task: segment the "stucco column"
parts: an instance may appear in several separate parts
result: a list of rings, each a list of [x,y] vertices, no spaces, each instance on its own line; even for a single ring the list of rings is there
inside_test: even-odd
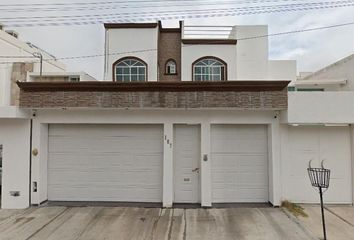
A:
[[[269,126],[268,131],[269,160],[269,201],[275,206],[280,206],[281,202],[281,158],[280,135],[280,124],[278,116]]]
[[[48,125],[40,123],[36,118],[33,119],[32,138],[32,147],[31,152],[32,156],[31,177],[31,204],[39,204],[47,200],[47,166],[48,144]]]
[[[163,159],[163,207],[172,207],[173,201],[173,195],[174,191],[173,186],[173,136],[173,124],[171,123],[165,123],[164,126],[164,145],[163,152],[164,150]]]
[[[212,196],[211,192],[212,188],[211,177],[211,154],[210,149],[211,145],[210,140],[210,123],[202,123],[201,126],[201,161],[200,165],[201,169],[201,206],[206,207],[211,207],[212,205]]]
[[[352,194],[352,204],[354,204],[354,128],[353,124],[350,124],[350,138],[351,154],[351,174],[352,178],[351,180],[352,186],[351,184]]]
[[[32,157],[31,164],[31,184],[30,182],[31,189],[30,187],[31,193],[31,204],[39,204],[39,197],[38,186],[40,171],[40,165],[39,161],[40,157],[40,123],[34,119],[33,118],[32,135],[32,140],[31,159]],[[34,182],[38,183],[37,184],[37,191],[34,191]],[[35,151],[39,152],[37,153],[39,154],[34,154]]]

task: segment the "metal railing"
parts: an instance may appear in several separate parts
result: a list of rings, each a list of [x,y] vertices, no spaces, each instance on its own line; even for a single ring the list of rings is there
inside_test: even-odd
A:
[[[186,39],[201,39],[199,38],[206,39],[228,39],[232,38],[232,32],[234,27],[232,26],[222,26],[202,25],[187,25],[189,26],[184,26],[183,31],[183,38]]]

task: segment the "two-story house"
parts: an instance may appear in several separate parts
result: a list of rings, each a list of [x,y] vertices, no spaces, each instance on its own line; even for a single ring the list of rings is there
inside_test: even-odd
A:
[[[274,205],[279,205],[282,199],[280,124],[280,112],[287,109],[287,84],[296,78],[296,61],[273,61],[268,58],[267,26],[186,26],[181,22],[179,28],[163,28],[160,23],[147,23],[105,24],[105,81],[91,82],[20,82],[20,109],[30,114],[29,129],[26,133],[18,131],[18,137],[31,134],[30,141],[22,144],[20,148],[11,149],[9,140],[3,139],[4,159],[4,169],[2,202],[4,207],[26,207],[30,204],[39,204],[46,201],[73,201],[138,202],[161,203],[165,208],[177,203],[198,203],[206,207],[219,203],[242,202],[270,202]],[[13,182],[14,170],[22,173]],[[18,157],[11,161],[16,152]]]

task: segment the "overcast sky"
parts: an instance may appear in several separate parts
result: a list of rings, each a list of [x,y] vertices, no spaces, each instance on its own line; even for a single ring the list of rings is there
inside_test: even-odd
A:
[[[319,2],[324,1],[258,0],[249,1],[241,0],[234,1],[226,0],[215,1],[205,0],[200,0],[204,5],[189,1],[189,6],[173,6],[187,2],[172,0],[176,3],[169,2],[167,7],[161,0],[154,0],[144,3],[145,0],[139,2],[112,0],[64,0],[0,0],[0,22],[7,24],[18,24],[15,20],[8,21],[7,17],[20,18],[28,17],[93,15],[110,16],[109,19],[116,15],[122,20],[122,16],[134,16],[146,21],[146,17],[159,16],[166,19],[166,15],[156,14],[152,16],[145,15],[141,17],[141,12],[214,9],[218,8],[253,7],[281,4]],[[314,71],[347,56],[354,54],[354,24],[343,27],[289,35],[270,37],[270,59],[287,59],[298,60],[298,71]],[[269,33],[273,33],[312,28],[351,22],[354,22],[354,6],[347,6],[342,8],[320,9],[301,11],[287,11],[279,13],[258,14],[228,17],[189,18],[185,20],[185,24],[242,25],[265,24],[269,25]],[[90,24],[88,25],[64,26],[8,27],[20,33],[20,39],[31,42],[58,57],[80,56],[87,55],[103,54],[104,40],[104,29],[102,24]],[[69,71],[85,71],[100,80],[103,76],[103,57],[68,60],[63,60]],[[106,3],[102,5],[90,5],[92,9],[79,9],[75,10],[61,9],[56,10],[58,4],[52,9],[40,11],[31,9],[38,6],[16,7],[15,11],[6,11],[13,6],[4,6],[4,4],[67,3],[77,3],[79,2]],[[178,25],[178,13],[173,20],[163,21],[163,26],[170,27]],[[122,4],[118,6],[106,4],[108,1]],[[350,3],[346,5],[354,5],[354,1],[342,1]],[[31,23],[32,20],[20,22],[20,24]],[[219,3],[218,5],[206,5],[209,3]],[[66,22],[72,22],[68,16]],[[128,22],[135,19],[127,18]],[[84,5],[75,5],[76,8]],[[121,15],[129,13],[132,15]],[[337,2],[327,0],[329,2]]]

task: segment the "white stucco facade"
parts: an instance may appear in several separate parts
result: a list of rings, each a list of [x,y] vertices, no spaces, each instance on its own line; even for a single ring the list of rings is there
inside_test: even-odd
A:
[[[6,119],[0,119],[0,143],[3,148],[2,185],[1,198],[1,208],[6,208],[10,209],[17,208],[27,208],[29,205],[29,196],[30,192],[29,188],[30,178],[30,162],[29,158],[30,154],[30,119],[14,119],[8,118]],[[14,196],[14,192],[18,192],[18,196]]]
[[[201,58],[208,57],[212,57],[220,59],[226,63],[227,67],[226,80],[296,80],[296,61],[283,61],[281,60],[273,61],[269,59],[268,38],[263,36],[268,35],[268,26],[264,25],[237,25],[233,26],[228,37],[218,40],[237,40],[237,43],[205,43],[201,42],[197,43],[183,43],[184,39],[194,40],[183,34],[186,26],[182,22],[181,27],[181,81],[192,81],[192,66],[195,61]],[[124,57],[136,57],[144,61],[147,65],[147,81],[158,81],[162,77],[157,74],[159,67],[164,67],[164,63],[158,63],[158,58],[157,54],[159,46],[158,40],[159,32],[159,26],[148,28],[107,28],[105,39],[105,75],[104,79],[111,81],[113,76],[113,72],[112,65],[118,60]],[[169,49],[161,49],[161,51],[169,51]],[[207,40],[214,40],[212,38]]]
[[[146,28],[140,29],[132,28],[116,29],[112,29],[106,30],[105,43],[105,75],[104,80],[111,81],[113,76],[113,71],[112,67],[115,62],[120,59],[124,57],[135,57],[140,59],[144,61],[147,65],[147,77],[149,81],[157,81],[158,77],[157,75],[158,69],[157,59],[158,31],[158,27],[154,28]]]
[[[253,160],[257,169],[266,169],[264,184],[267,188],[267,193],[262,196],[275,206],[279,206],[284,199],[295,202],[318,203],[317,194],[311,187],[307,174],[308,161],[312,160],[313,166],[319,166],[321,161],[332,170],[332,178],[330,187],[325,196],[325,202],[329,203],[352,204],[354,199],[353,154],[353,130],[354,116],[351,104],[354,97],[351,91],[335,92],[288,92],[288,109],[281,111],[264,110],[206,109],[80,109],[30,109],[6,108],[0,109],[0,144],[3,148],[2,208],[25,208],[31,205],[39,205],[49,199],[50,191],[48,174],[51,154],[50,149],[61,149],[62,144],[53,142],[50,135],[51,126],[83,126],[97,133],[105,125],[134,128],[134,126],[159,126],[163,133],[160,140],[162,144],[161,202],[164,207],[172,207],[176,200],[175,169],[177,160],[175,139],[177,126],[185,125],[197,128],[200,134],[198,145],[198,176],[200,184],[197,191],[199,204],[204,207],[212,207],[215,202],[216,187],[229,184],[227,175],[235,174],[233,161]],[[296,61],[268,60],[268,39],[260,36],[268,34],[267,26],[235,26],[229,38],[238,39],[237,44],[181,44],[181,81],[192,81],[192,63],[201,57],[210,56],[222,59],[227,65],[227,80],[296,80]],[[158,81],[157,49],[158,45],[158,27],[153,28],[119,28],[106,30],[105,80],[112,81],[112,66],[118,59],[131,56],[142,59],[148,66],[148,81]],[[247,152],[246,157],[239,152],[221,147],[229,144],[236,146],[256,146],[260,151]],[[229,129],[236,134],[226,137],[227,141],[223,143],[214,126],[225,126],[224,133]],[[251,184],[250,188],[232,192],[225,188],[218,197],[229,194],[223,199],[232,199],[232,194],[240,194],[255,186]],[[225,177],[215,176],[216,154],[223,162],[217,166],[225,172]],[[256,126],[264,132],[250,132],[251,126]],[[346,77],[350,80],[350,75],[339,75],[334,74],[327,77]],[[62,149],[54,154],[60,155],[68,149]],[[79,147],[86,149],[93,145],[88,144]],[[251,140],[242,141],[254,133]],[[15,191],[20,191],[19,196],[12,196]],[[65,139],[60,143],[66,142],[64,134],[59,136]],[[351,70],[346,66],[346,72]],[[184,177],[188,182],[190,177]],[[64,179],[58,178],[59,182]]]
[[[233,124],[237,125],[250,124],[255,124],[266,125],[269,133],[268,135],[270,143],[269,146],[269,201],[275,205],[279,205],[281,200],[280,157],[279,127],[278,118],[274,118],[276,113],[274,111],[264,112],[244,112],[240,116],[240,112],[225,110],[212,110],[208,111],[202,110],[116,110],[112,111],[102,110],[66,110],[47,111],[37,111],[37,115],[33,120],[33,144],[32,149],[38,149],[38,156],[32,156],[32,182],[38,182],[38,192],[31,194],[31,204],[39,204],[47,199],[47,150],[48,125],[53,124],[137,124],[145,125],[154,124],[162,124],[164,128],[163,179],[163,194],[162,198],[163,206],[167,207],[171,207],[174,201],[173,164],[173,126],[177,124],[191,124],[200,126],[201,132],[200,180],[201,184],[200,191],[201,205],[207,207],[212,205],[211,172],[210,133],[210,129],[213,124]],[[203,155],[207,155],[209,161],[203,161]]]

